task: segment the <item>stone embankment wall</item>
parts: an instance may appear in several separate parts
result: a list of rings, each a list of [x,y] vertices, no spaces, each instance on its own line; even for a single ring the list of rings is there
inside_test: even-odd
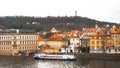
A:
[[[120,60],[120,54],[114,54],[116,53],[112,54],[100,53],[81,53],[76,55],[78,56],[76,57],[82,58],[95,59],[109,59]]]

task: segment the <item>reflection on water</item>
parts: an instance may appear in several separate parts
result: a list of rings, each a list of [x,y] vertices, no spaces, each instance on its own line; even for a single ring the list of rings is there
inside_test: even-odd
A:
[[[73,64],[75,63],[71,61],[67,62],[69,61],[51,61],[53,62],[49,61],[37,61],[35,67],[38,68],[42,68],[40,67],[45,68],[77,68],[77,66]]]
[[[4,56],[0,56],[0,68],[120,68],[120,60],[104,60],[90,59],[84,59],[78,58],[77,61],[65,61],[51,60],[53,61],[49,60],[34,60],[34,58],[30,57],[16,57]]]

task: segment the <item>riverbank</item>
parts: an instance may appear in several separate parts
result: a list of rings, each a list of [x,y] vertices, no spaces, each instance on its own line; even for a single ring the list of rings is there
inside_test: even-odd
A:
[[[113,54],[99,53],[74,53],[77,58],[91,59],[102,59],[115,60],[120,60],[120,54],[115,53]],[[34,54],[30,54],[32,55],[26,55],[28,56],[23,55],[19,56],[12,56],[13,57],[31,57],[32,58]],[[10,56],[11,57],[11,55],[0,55],[1,56]],[[71,52],[70,54],[72,54]]]
[[[80,54],[75,54],[78,58],[82,58],[93,59],[103,59],[116,60],[120,60],[120,54],[110,54],[98,53],[78,53]]]

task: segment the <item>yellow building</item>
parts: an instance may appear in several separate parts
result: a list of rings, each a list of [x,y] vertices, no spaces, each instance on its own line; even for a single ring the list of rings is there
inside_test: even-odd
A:
[[[37,39],[38,41],[37,35],[34,31],[30,30],[27,30],[23,29],[25,30],[13,29],[11,30],[1,30],[0,33],[0,55],[18,55],[22,53],[23,55],[23,52],[28,53],[35,51],[36,51],[37,45]]]
[[[117,47],[115,48],[120,47],[120,29],[118,25],[117,25],[113,26],[113,28],[111,30],[111,42],[112,46]]]
[[[90,36],[90,48],[94,50],[96,50],[102,48],[102,46],[106,46],[105,45],[106,36],[105,33],[103,29],[99,29],[97,30],[92,34]]]
[[[68,45],[67,41],[64,37],[63,34],[59,33],[60,34],[56,33],[58,34],[54,34],[49,38],[47,40],[47,44],[53,49],[54,49],[55,52],[59,52],[60,50],[63,46],[67,46]],[[53,51],[53,50],[52,49],[52,51]]]

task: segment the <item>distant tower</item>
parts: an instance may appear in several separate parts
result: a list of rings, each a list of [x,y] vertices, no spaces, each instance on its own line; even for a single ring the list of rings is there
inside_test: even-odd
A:
[[[75,11],[75,16],[77,16],[77,11]]]

